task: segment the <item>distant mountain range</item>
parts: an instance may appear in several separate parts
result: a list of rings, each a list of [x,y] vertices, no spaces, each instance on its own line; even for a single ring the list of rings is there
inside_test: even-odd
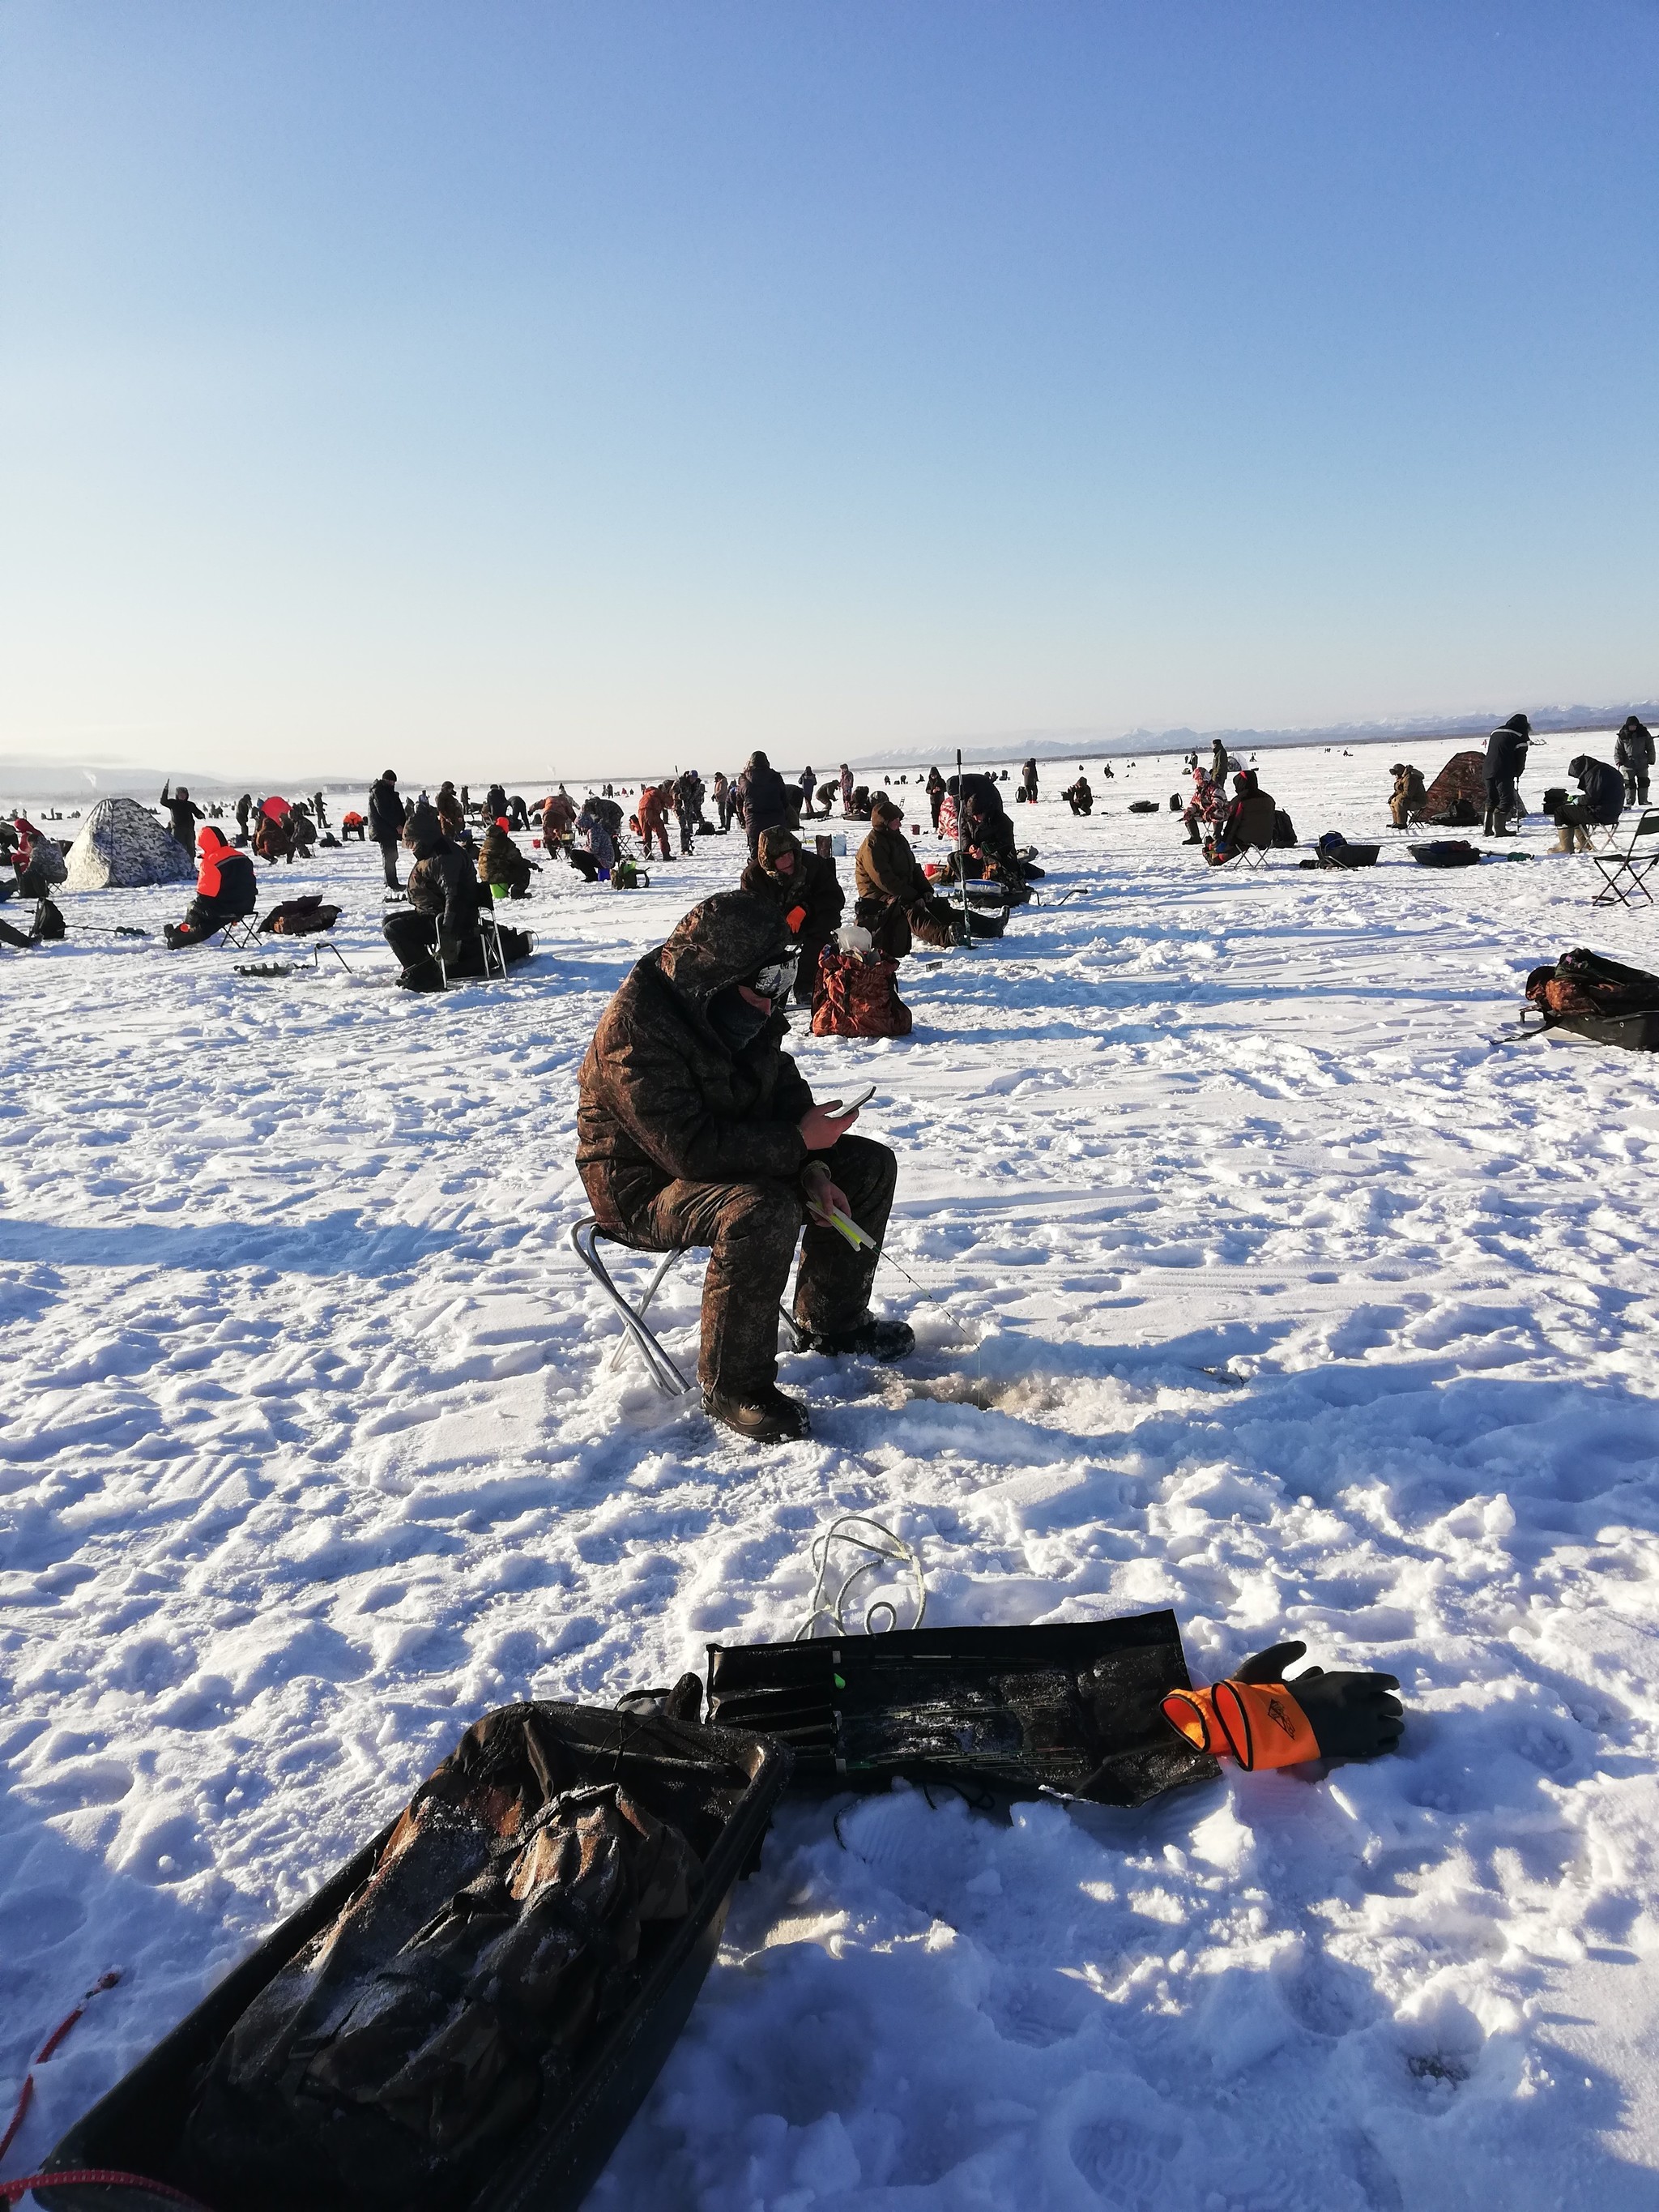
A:
[[[1032,730],[1006,733],[994,740],[983,735],[939,740],[934,745],[907,746],[861,754],[849,764],[861,769],[937,765],[950,773],[959,744],[963,763],[1010,764],[1030,757],[1041,761],[1148,757],[1206,751],[1218,737],[1232,752],[1316,745],[1465,744],[1485,737],[1516,708],[1510,706],[1499,711],[1437,718],[1403,718],[1299,728],[1137,729],[1113,734],[1101,729]],[[1612,731],[1633,712],[1651,726],[1659,713],[1659,701],[1623,702],[1614,708],[1569,705],[1525,708],[1535,733]]]
[[[40,756],[0,755],[0,803],[50,800],[82,805],[103,797],[125,794],[150,805],[158,801],[165,781],[175,788],[181,781],[194,797],[216,800],[233,799],[246,789],[262,794],[275,791],[298,796],[302,782],[306,789],[367,791],[371,779],[241,775],[233,781],[189,769],[170,770],[126,763],[70,762]]]
[[[1218,736],[1232,752],[1318,745],[1459,744],[1484,738],[1514,708],[1440,718],[1401,718],[1298,728],[1139,729],[1113,732],[1101,727],[1013,731],[998,736],[979,733],[860,752],[848,760],[864,776],[889,768],[908,771],[935,763],[949,774],[959,746],[965,763],[1012,765],[1031,756],[1042,762],[1167,756],[1207,750]],[[0,805],[50,802],[82,806],[101,795],[126,794],[154,805],[169,774],[200,799],[232,799],[243,790],[292,794],[319,787],[331,793],[366,794],[373,777],[243,773],[230,780],[198,770],[171,770],[127,763],[69,762],[37,755],[0,755]],[[658,762],[636,769],[607,766],[595,770],[515,771],[509,763],[471,774],[473,788],[481,790],[495,774],[528,797],[559,778],[582,787],[605,781],[631,787],[681,757],[684,741],[665,740]],[[1535,732],[1611,732],[1632,711],[1651,726],[1659,716],[1659,701],[1647,700],[1597,708],[1581,704],[1526,708]],[[734,773],[743,763],[736,757],[702,762],[706,774],[720,764]],[[419,791],[424,779],[412,771],[402,780],[405,792]],[[840,763],[823,755],[820,775],[829,778]],[[793,775],[789,756],[776,749],[774,763]]]

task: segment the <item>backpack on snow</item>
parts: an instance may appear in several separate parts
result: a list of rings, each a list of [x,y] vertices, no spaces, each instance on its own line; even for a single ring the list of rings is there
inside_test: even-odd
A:
[[[813,1035],[862,1037],[905,1036],[911,1033],[913,1024],[911,1012],[898,997],[896,987],[897,961],[877,954],[842,953],[827,945],[820,954],[811,1019]]]
[[[295,937],[332,929],[342,910],[337,906],[325,905],[319,895],[307,895],[281,902],[268,914],[258,925],[258,933],[275,933]]]

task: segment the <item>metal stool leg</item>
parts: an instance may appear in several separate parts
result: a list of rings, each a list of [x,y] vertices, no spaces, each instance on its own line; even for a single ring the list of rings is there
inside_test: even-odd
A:
[[[644,1317],[660,1286],[673,1266],[681,1255],[678,1250],[672,1249],[664,1254],[638,1306],[633,1310],[635,1320],[643,1325]],[[629,1346],[625,1336],[608,1363],[609,1369],[614,1372]]]
[[[493,945],[495,969],[503,981],[507,980],[507,965],[500,936],[499,925],[491,904],[489,908],[481,911],[480,921],[480,937],[483,948],[484,976],[487,981],[491,974],[491,949]]]
[[[630,1306],[617,1287],[595,1249],[595,1240],[602,1234],[594,1218],[587,1217],[572,1225],[568,1242],[621,1317],[627,1333],[611,1364],[631,1345],[637,1349],[655,1386],[665,1397],[690,1395],[696,1386],[687,1379],[642,1317],[679,1252],[665,1253],[638,1310]]]

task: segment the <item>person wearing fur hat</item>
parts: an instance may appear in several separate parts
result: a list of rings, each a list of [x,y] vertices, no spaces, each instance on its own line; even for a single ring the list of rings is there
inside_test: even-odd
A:
[[[376,781],[369,792],[367,811],[369,837],[378,844],[382,853],[386,887],[394,893],[400,890],[398,866],[398,847],[407,821],[406,807],[398,790],[397,772],[387,769]]]
[[[960,912],[934,890],[902,831],[902,810],[883,791],[872,801],[871,828],[855,858],[855,917],[872,934],[876,950],[897,959],[910,952],[914,938],[931,945],[945,946],[963,941]]]
[[[1421,770],[1408,763],[1395,763],[1389,771],[1395,780],[1390,798],[1390,813],[1392,823],[1396,829],[1404,830],[1419,814],[1426,799],[1426,785]]]
[[[1567,769],[1579,786],[1582,797],[1557,805],[1554,814],[1558,827],[1557,850],[1567,852],[1593,850],[1592,827],[1617,824],[1624,806],[1624,780],[1620,769],[1584,753],[1571,759]]]
[[[908,1324],[872,1315],[868,1303],[898,1166],[890,1148],[850,1133],[857,1115],[818,1104],[782,1042],[795,964],[784,919],[773,899],[736,890],[702,901],[628,975],[602,1017],[579,1074],[576,1165],[602,1233],[644,1251],[709,1249],[702,1294],[699,1375],[706,1412],[740,1437],[760,1443],[790,1442],[809,1432],[805,1405],[776,1389],[779,1306],[800,1247],[793,1315],[813,1351],[828,1357],[903,1358],[915,1346]],[[843,1213],[867,1234],[857,1248],[833,1224],[832,1212]]]
[[[775,827],[760,832],[757,857],[743,872],[739,886],[743,890],[772,899],[779,907],[799,952],[794,994],[797,1004],[811,1005],[821,951],[839,927],[845,902],[833,860],[807,851],[787,829]]]
[[[1516,713],[1491,734],[1486,744],[1485,761],[1486,817],[1483,835],[1496,836],[1512,835],[1509,817],[1518,810],[1517,782],[1525,768],[1530,740],[1530,722],[1524,713]]]
[[[1655,740],[1650,732],[1635,714],[1630,714],[1620,729],[1614,748],[1615,763],[1624,779],[1626,804],[1648,805],[1650,771],[1656,757]]]

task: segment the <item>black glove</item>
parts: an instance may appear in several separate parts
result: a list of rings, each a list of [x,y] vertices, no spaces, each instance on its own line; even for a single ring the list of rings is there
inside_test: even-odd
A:
[[[1285,1671],[1289,1663],[1304,1656],[1307,1646],[1301,1641],[1287,1641],[1252,1656],[1233,1671],[1234,1680],[1258,1684],[1282,1682],[1290,1688],[1312,1728],[1322,1758],[1368,1759],[1397,1749],[1403,1730],[1403,1705],[1393,1693],[1400,1686],[1396,1677],[1385,1674],[1343,1671],[1328,1673],[1316,1664],[1291,1680]]]

